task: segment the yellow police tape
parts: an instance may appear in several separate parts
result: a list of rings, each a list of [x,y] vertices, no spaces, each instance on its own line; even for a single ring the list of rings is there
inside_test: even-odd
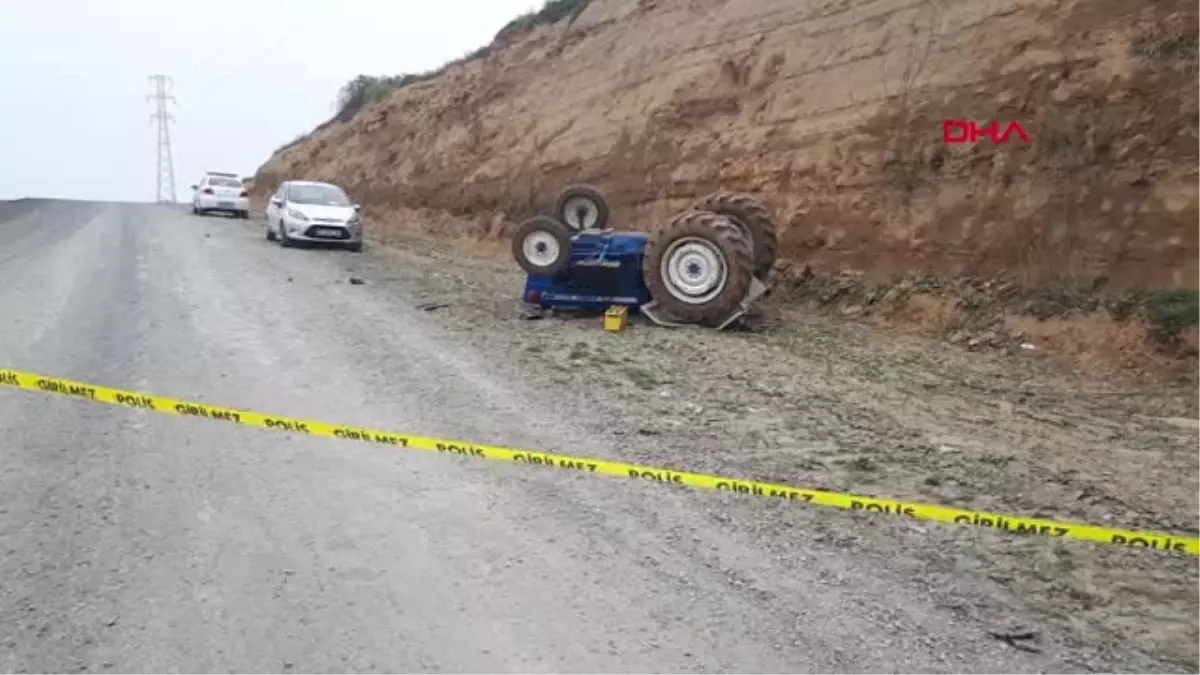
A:
[[[363,442],[411,450],[429,451],[625,478],[634,478],[694,488],[710,489],[791,502],[904,516],[914,519],[981,526],[1016,534],[1039,535],[1200,555],[1200,539],[1153,532],[1122,530],[1075,523],[1006,515],[964,509],[838,493],[614,462],[410,435],[302,419],[281,417],[116,389],[13,370],[0,370],[0,385],[84,399],[102,403],[174,415],[190,416],[280,431]]]

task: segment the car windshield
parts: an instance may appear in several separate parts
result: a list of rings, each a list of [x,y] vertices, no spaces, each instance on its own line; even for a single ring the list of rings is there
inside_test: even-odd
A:
[[[237,188],[242,186],[241,182],[232,178],[214,177],[210,177],[208,182],[212,186]]]
[[[289,188],[288,195],[288,201],[300,204],[326,205],[333,206],[350,206],[350,201],[346,194],[340,189],[332,186],[324,185],[294,185]]]

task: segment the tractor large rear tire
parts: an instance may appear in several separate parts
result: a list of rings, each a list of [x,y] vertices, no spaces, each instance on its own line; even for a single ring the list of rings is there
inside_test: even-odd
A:
[[[602,193],[596,188],[585,185],[575,185],[567,188],[558,196],[555,211],[555,217],[573,231],[580,231],[586,229],[604,229],[608,223],[610,212],[609,207]]]
[[[652,298],[672,318],[685,323],[719,326],[735,312],[750,290],[754,266],[751,241],[741,227],[726,216],[706,211],[690,210],[677,215],[666,228],[649,238],[645,251],[643,277]]]
[[[758,200],[747,194],[724,192],[718,192],[708,196],[695,205],[695,209],[724,215],[743,228],[752,243],[754,262],[754,275],[765,281],[772,269],[778,253],[778,241],[777,228],[768,211]]]
[[[566,266],[569,259],[571,234],[567,227],[553,218],[546,216],[536,216],[519,224],[514,233],[512,244],[512,252],[520,267],[529,274],[548,276],[556,274]]]

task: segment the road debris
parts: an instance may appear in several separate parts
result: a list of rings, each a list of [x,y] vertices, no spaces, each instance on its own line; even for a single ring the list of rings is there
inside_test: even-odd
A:
[[[1036,631],[1006,632],[990,631],[989,635],[994,638],[1005,642],[1016,649],[1032,653],[1041,653],[1042,649],[1028,644],[1026,642],[1038,640]]]

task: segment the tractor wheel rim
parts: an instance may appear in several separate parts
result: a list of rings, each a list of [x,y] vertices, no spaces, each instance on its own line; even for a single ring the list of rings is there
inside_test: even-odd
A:
[[[595,202],[587,197],[577,196],[569,199],[565,202],[562,211],[562,215],[567,224],[574,229],[579,230],[589,229],[597,224],[599,217],[599,208]]]
[[[539,267],[546,267],[552,264],[557,260],[560,253],[559,243],[552,235],[546,232],[535,232],[528,235],[522,243],[522,250],[526,260]]]
[[[721,250],[711,242],[696,237],[687,237],[673,242],[665,253],[660,272],[669,293],[677,299],[688,304],[702,304],[710,301],[721,293],[726,286],[728,275],[725,257]]]

